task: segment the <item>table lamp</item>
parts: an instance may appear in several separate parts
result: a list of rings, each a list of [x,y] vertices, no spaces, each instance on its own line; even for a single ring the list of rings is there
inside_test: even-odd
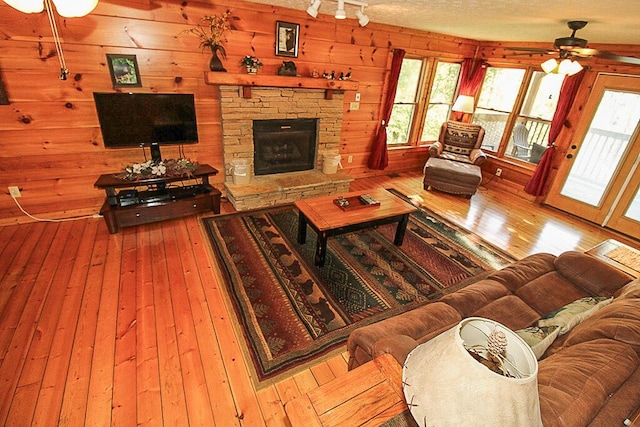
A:
[[[472,317],[463,320],[456,326],[414,349],[407,358],[403,367],[403,389],[408,408],[419,426],[542,426],[537,383],[537,361],[531,349],[518,335],[499,323],[488,319]],[[503,345],[501,364],[508,376],[495,372],[478,360],[486,358],[490,359],[491,337],[499,337]],[[475,352],[484,357],[472,356],[470,352]]]

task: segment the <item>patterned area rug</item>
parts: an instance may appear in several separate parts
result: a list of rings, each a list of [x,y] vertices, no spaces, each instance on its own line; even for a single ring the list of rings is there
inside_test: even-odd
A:
[[[402,246],[397,248],[393,243],[396,225],[392,224],[330,238],[324,268],[317,267],[313,264],[316,233],[308,229],[306,244],[297,244],[298,212],[293,206],[280,207],[219,216],[203,219],[230,302],[237,316],[248,354],[255,370],[256,385],[267,380],[275,380],[283,373],[290,375],[293,368],[303,368],[336,350],[345,351],[343,346],[351,330],[412,309],[458,289],[515,260],[507,254],[490,246],[478,237],[449,223],[423,208],[412,214]]]

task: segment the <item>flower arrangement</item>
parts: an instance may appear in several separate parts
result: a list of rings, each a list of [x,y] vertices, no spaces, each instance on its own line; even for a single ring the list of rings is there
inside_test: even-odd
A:
[[[247,55],[240,61],[241,65],[251,68],[259,68],[263,65],[260,60],[256,57]]]
[[[168,159],[158,162],[151,160],[141,163],[136,163],[126,166],[121,174],[117,175],[119,178],[134,181],[144,179],[167,177],[180,177],[191,178],[199,163],[183,158],[177,159]]]
[[[231,12],[227,10],[227,11],[219,15],[208,15],[201,18],[199,24],[192,28],[184,31],[180,34],[190,34],[200,38],[200,46],[203,50],[207,47],[217,47],[221,50],[223,57],[227,57],[222,44],[227,41],[224,37],[224,33],[231,28],[228,21]]]

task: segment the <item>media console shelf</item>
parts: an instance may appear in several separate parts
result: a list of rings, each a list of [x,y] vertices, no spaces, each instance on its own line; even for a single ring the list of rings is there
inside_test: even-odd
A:
[[[215,214],[220,214],[220,191],[209,184],[209,176],[216,175],[218,170],[208,165],[204,164],[198,166],[191,178],[179,177],[165,177],[142,179],[134,181],[118,178],[116,174],[102,174],[93,185],[106,191],[106,199],[100,211],[103,216],[110,233],[117,233],[121,227],[133,226],[211,211]],[[136,187],[147,187],[146,191],[137,191]],[[167,184],[180,182],[180,185],[174,187]]]

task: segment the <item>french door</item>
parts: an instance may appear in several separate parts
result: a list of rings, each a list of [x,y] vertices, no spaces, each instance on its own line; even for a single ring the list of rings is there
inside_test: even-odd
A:
[[[583,114],[584,118],[577,127],[573,142],[560,166],[545,203],[593,222],[619,231],[635,238],[640,238],[640,78],[629,76],[599,75],[595,83]]]

